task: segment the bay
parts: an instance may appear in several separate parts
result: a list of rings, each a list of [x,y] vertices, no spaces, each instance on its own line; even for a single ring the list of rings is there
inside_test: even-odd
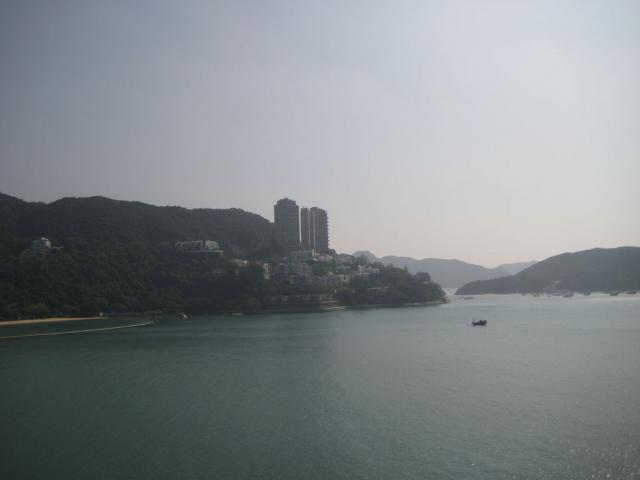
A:
[[[186,321],[166,318],[152,326],[83,334],[0,341],[1,429],[0,478],[167,479],[294,479],[347,478],[351,479],[428,478],[451,479],[640,478],[640,296],[594,294],[588,297],[481,296],[436,307],[365,310],[312,314],[192,317]],[[471,327],[473,318],[487,318],[487,327]]]

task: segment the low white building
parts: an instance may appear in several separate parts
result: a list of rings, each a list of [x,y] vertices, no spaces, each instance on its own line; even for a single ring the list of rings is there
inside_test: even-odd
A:
[[[230,259],[229,261],[234,267],[239,268],[245,268],[249,266],[249,262],[247,260],[239,259],[235,258],[237,259]]]
[[[41,238],[36,239],[31,242],[31,250],[40,252],[41,251],[47,250],[51,249],[52,246],[50,240],[45,237],[41,237]]]
[[[374,276],[379,274],[380,272],[379,268],[368,266],[370,265],[359,265],[355,274],[356,276],[360,277],[369,278],[370,276]]]
[[[272,264],[268,262],[263,262],[262,264],[263,278],[266,280],[270,280],[273,272]]]
[[[222,253],[217,242],[213,240],[194,240],[192,241],[179,241],[175,243],[175,249],[182,252],[193,253]]]
[[[349,265],[337,264],[334,268],[334,273],[337,274],[351,274],[353,268]]]

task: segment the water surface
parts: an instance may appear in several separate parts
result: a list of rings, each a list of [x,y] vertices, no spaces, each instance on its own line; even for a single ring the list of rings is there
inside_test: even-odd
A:
[[[450,479],[527,479],[640,478],[640,297],[595,295],[588,297],[558,298],[510,296],[481,296],[437,307],[238,317],[197,317],[184,321],[169,319],[149,327],[73,335],[0,341],[1,423],[0,478],[24,479],[204,479],[292,479],[337,478],[354,479],[427,478]],[[473,317],[489,319],[488,327],[470,327]]]

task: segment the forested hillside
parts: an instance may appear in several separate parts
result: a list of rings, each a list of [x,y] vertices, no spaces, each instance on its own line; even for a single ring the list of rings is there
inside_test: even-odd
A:
[[[640,289],[640,247],[622,247],[610,249],[600,248],[558,255],[537,263],[515,275],[489,280],[470,282],[456,292],[463,295],[489,293],[528,293],[539,292],[551,286],[552,282],[556,282],[555,289],[577,291],[615,291]]]
[[[172,245],[178,240],[212,239],[218,241],[227,258],[238,256],[249,259],[268,256],[279,252],[273,233],[273,224],[260,216],[237,209],[218,210],[204,209],[190,210],[178,207],[159,207],[136,202],[117,201],[101,197],[81,198],[67,198],[48,204],[26,202],[0,193],[0,317],[41,316],[52,314],[93,314],[99,311],[138,311],[158,308],[204,310],[232,307],[234,303],[248,302],[261,280],[261,272],[249,268],[239,276],[221,283],[214,274],[214,270],[229,267],[216,255],[192,255],[176,252]],[[54,248],[46,255],[20,255],[29,247],[32,240],[43,236],[49,238]]]

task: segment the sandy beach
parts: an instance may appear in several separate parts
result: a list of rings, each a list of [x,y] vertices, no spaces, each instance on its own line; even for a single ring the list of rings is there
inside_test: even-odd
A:
[[[105,319],[109,317],[105,317],[94,316],[92,317],[54,317],[38,319],[20,320],[0,321],[0,326],[13,326],[18,325],[39,324],[52,323],[73,321],[86,320],[90,320]]]

